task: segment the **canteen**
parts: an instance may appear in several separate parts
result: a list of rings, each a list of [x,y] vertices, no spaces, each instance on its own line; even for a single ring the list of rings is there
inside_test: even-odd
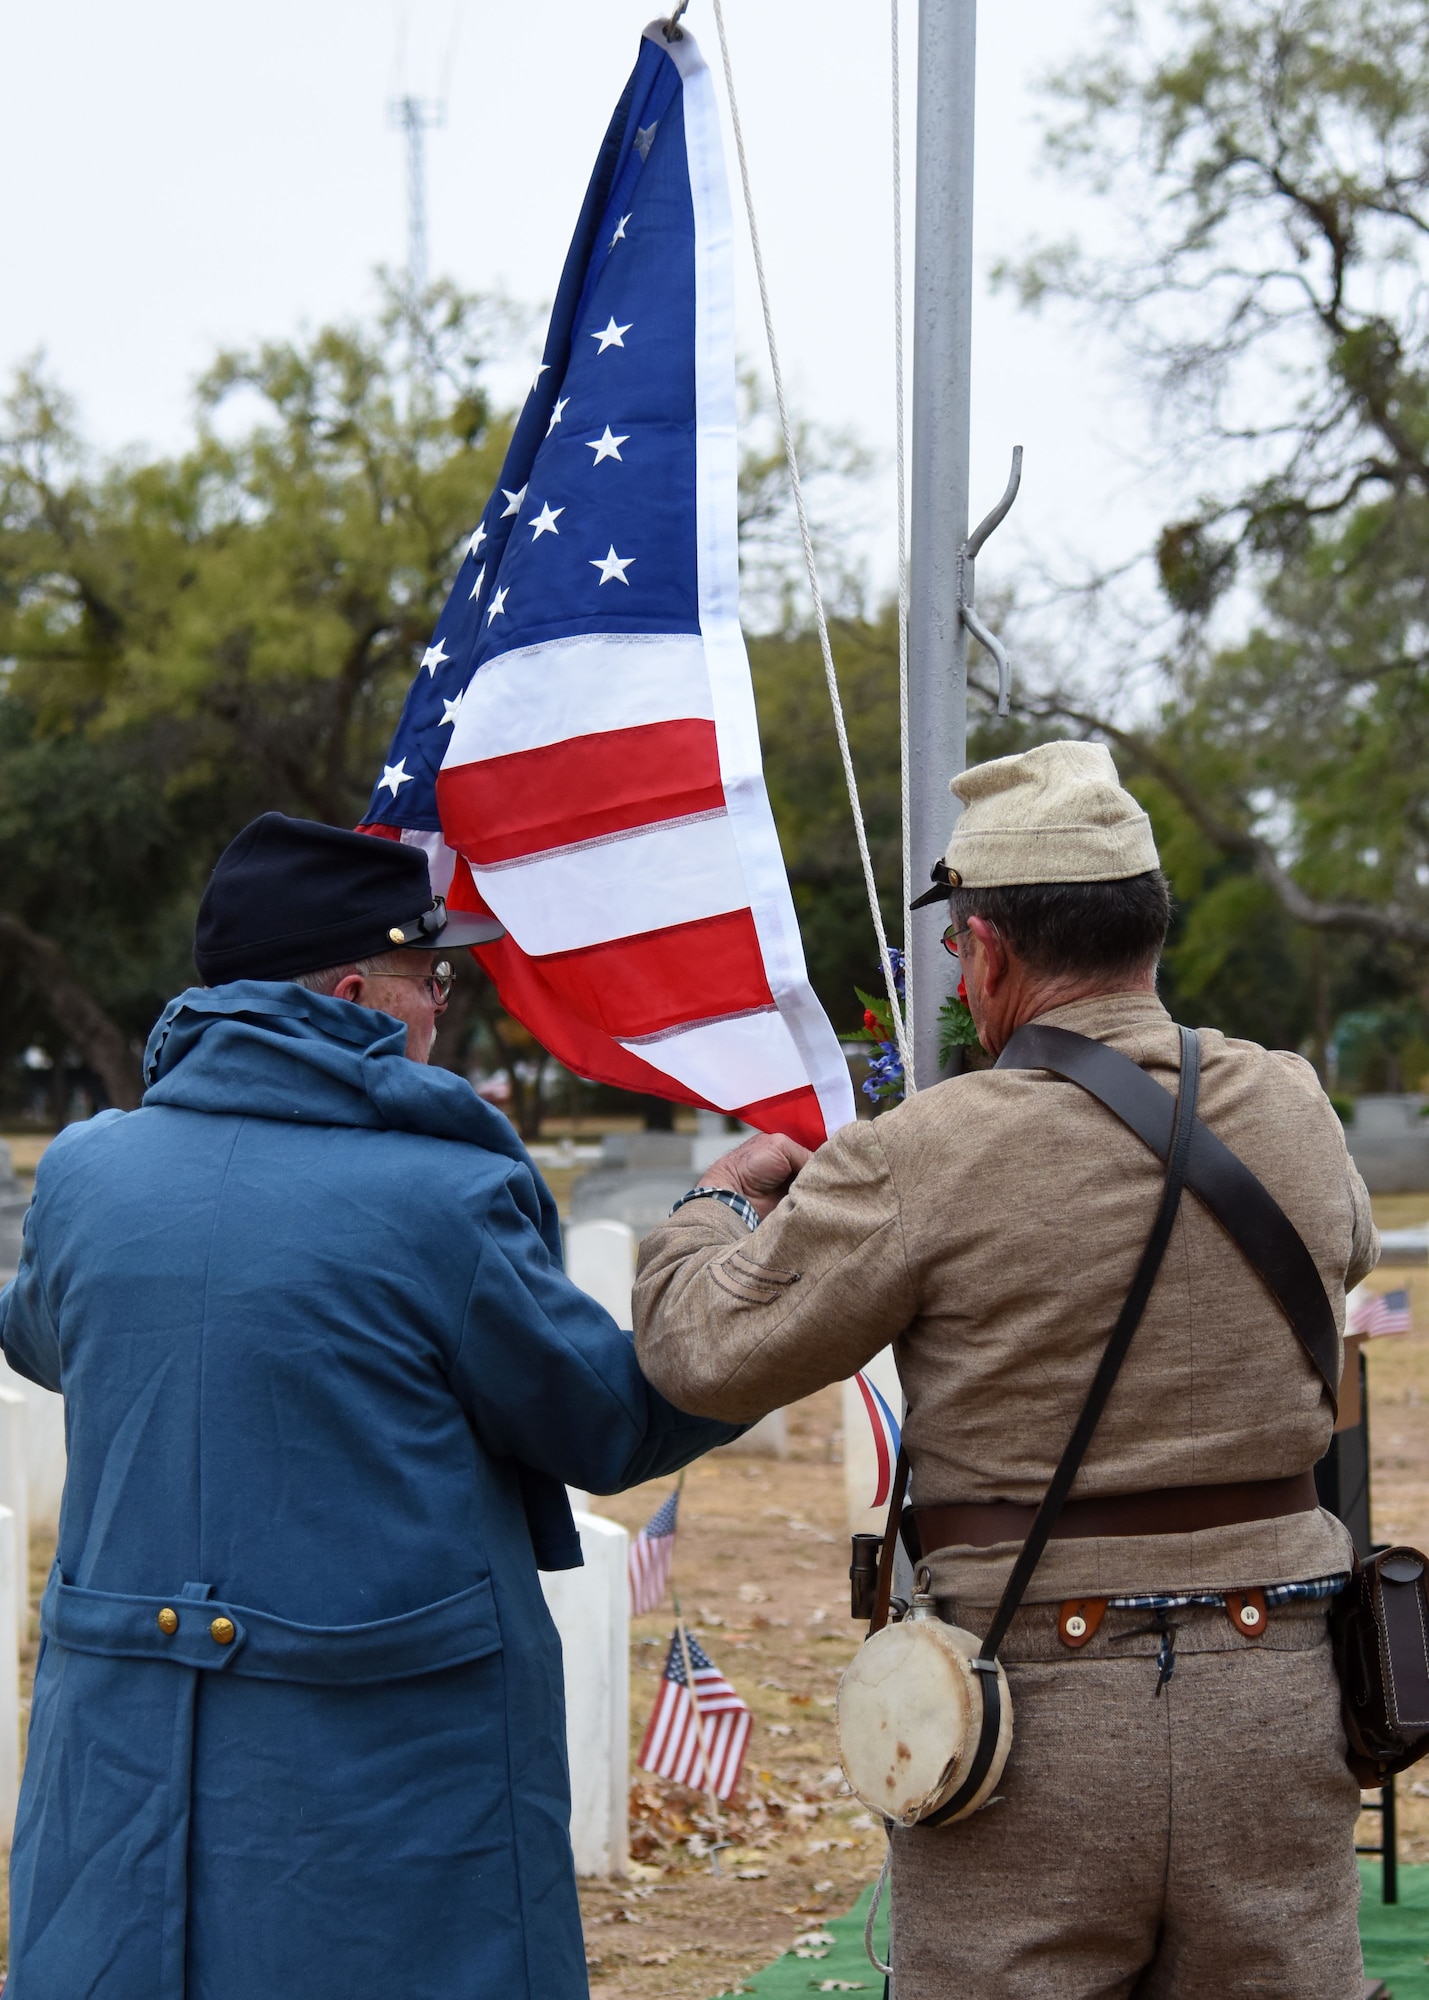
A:
[[[836,1712],[840,1760],[851,1791],[868,1808],[901,1827],[913,1827],[954,1796],[972,1762],[979,1740],[983,1699],[980,1675],[971,1667],[982,1642],[973,1634],[939,1619],[932,1597],[919,1593],[907,1617],[880,1630],[866,1641],[840,1678]],[[996,1669],[1001,1697],[1000,1725],[995,1753],[982,1784],[967,1805],[944,1824],[966,1819],[989,1801],[1006,1765],[1013,1734],[1012,1703],[1001,1662]]]

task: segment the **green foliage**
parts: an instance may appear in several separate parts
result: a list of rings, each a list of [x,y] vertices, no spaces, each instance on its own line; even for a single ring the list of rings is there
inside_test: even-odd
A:
[[[955,995],[949,995],[944,1001],[939,1013],[939,1061],[942,1068],[946,1069],[955,1051],[977,1049],[982,1047],[968,1006]]]
[[[839,1032],[856,1030],[851,997],[878,961],[818,644],[812,633],[798,632],[751,638],[749,648],[768,786],[813,985]],[[890,942],[901,946],[903,932],[897,645],[896,614],[888,610],[875,622],[850,619],[834,623],[833,645],[883,913]]]
[[[1207,490],[1191,515],[1164,524],[1150,553],[1178,629],[1160,659],[1161,705],[1129,730],[1108,697],[1051,690],[1040,714],[1106,733],[1126,770],[1136,770],[1181,905],[1166,967],[1172,992],[1225,1026],[1326,1058],[1338,1014],[1418,1002],[1429,980],[1429,590],[1423,558],[1429,527],[1429,22],[1421,0],[1118,0],[1104,11],[1105,33],[1055,82],[1051,156],[1114,211],[1107,255],[1049,244],[1002,268],[1030,304],[1066,300],[1105,326],[1129,357],[1154,406],[1160,436],[1194,454]]]
[[[141,1039],[165,997],[192,977],[188,946],[196,900],[216,854],[244,821],[268,807],[354,824],[469,533],[498,472],[509,424],[487,407],[481,362],[503,331],[501,309],[438,286],[425,303],[422,370],[411,375],[406,308],[391,296],[378,322],[221,357],[199,388],[197,439],[179,458],[91,464],[64,398],[33,368],[21,372],[0,432],[0,874],[6,910],[59,943],[87,988],[131,1036]],[[0,987],[0,1055],[57,1035],[45,1026],[45,1000],[14,965]]]

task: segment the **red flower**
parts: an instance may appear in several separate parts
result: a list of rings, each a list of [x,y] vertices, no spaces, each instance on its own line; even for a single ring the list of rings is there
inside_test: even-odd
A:
[[[877,1037],[881,1037],[883,1030],[882,1024],[871,1010],[866,1009],[863,1016],[863,1026],[868,1033]]]

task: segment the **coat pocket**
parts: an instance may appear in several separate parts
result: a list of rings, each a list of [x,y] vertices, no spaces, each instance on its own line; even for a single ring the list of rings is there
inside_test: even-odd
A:
[[[744,1304],[759,1305],[771,1303],[801,1278],[801,1272],[761,1265],[741,1249],[719,1257],[708,1267],[715,1282],[733,1298]]]

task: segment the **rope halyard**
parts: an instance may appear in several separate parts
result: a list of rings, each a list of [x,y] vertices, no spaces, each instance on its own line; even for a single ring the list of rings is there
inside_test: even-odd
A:
[[[712,0],[739,165],[782,436],[814,610],[816,627],[863,874],[907,1092],[913,1089],[912,1060],[881,910],[834,662],[783,383],[723,13],[722,0]]]
[[[877,1915],[890,1873],[892,1853],[890,1837],[883,1864],[869,1906],[864,1931],[864,1945],[866,1957],[872,1966],[887,1977],[891,1975],[892,1969],[891,1964],[885,1963],[878,1957],[874,1941],[874,1928]]]
[[[903,208],[901,178],[901,111],[900,0],[890,0],[894,322],[899,691],[903,908],[907,912],[913,899],[912,864],[908,833],[911,822],[908,669],[909,604],[906,499],[906,436],[903,250]],[[905,1033],[910,1046],[916,1043],[912,982],[906,976],[913,949],[912,929],[906,929],[904,953],[905,976]],[[905,1096],[917,1090],[910,1066],[905,1062]]]

